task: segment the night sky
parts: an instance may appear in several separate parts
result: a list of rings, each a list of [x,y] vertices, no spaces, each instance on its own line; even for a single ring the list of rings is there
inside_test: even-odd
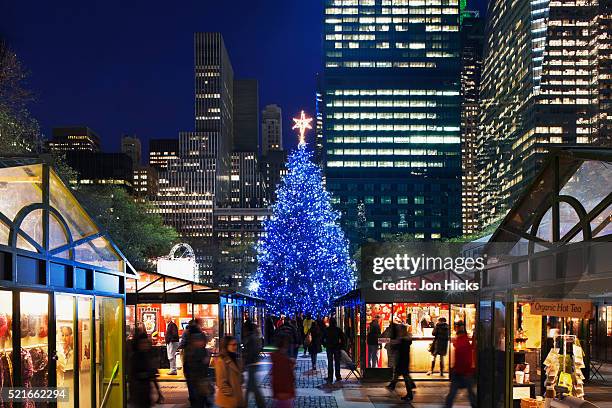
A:
[[[30,73],[29,85],[38,98],[31,108],[33,115],[40,121],[43,132],[49,137],[52,126],[87,125],[96,131],[102,139],[104,149],[108,151],[118,150],[121,134],[137,134],[144,142],[143,157],[147,151],[146,140],[153,138],[175,138],[179,131],[194,130],[193,110],[193,33],[197,31],[218,31],[223,34],[237,78],[254,78],[259,80],[260,107],[277,102],[283,109],[286,146],[296,145],[296,138],[290,129],[293,116],[302,109],[314,115],[315,74],[321,70],[322,0],[183,0],[176,2],[153,0],[116,0],[94,1],[86,0],[22,1],[0,0],[0,36],[6,38]]]

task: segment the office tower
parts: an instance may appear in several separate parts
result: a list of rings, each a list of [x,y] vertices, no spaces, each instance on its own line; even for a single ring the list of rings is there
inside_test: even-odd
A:
[[[274,104],[271,105],[267,105],[262,112],[262,155],[266,156],[270,150],[283,150],[282,131],[282,112],[280,107]]]
[[[122,153],[106,153],[78,150],[74,151],[69,151],[65,153],[66,164],[76,171],[77,175],[76,184],[85,185],[111,185],[123,187],[129,192],[133,194],[133,164],[130,157]]]
[[[481,83],[482,132],[479,136],[477,165],[480,179],[481,222],[485,227],[504,216],[526,186],[539,171],[544,154],[553,148],[569,145],[587,146],[611,144],[608,122],[610,115],[610,1],[580,0],[535,1],[521,0],[509,7],[504,0],[493,0],[489,6],[489,19],[486,29],[486,50],[484,58]]]
[[[157,169],[149,165],[141,165],[139,166],[135,166],[133,173],[133,195],[138,199],[146,199],[153,200],[156,198],[159,191],[159,181]]]
[[[286,164],[288,156],[288,152],[284,150],[270,150],[266,156],[262,158],[262,162],[261,166],[264,179],[268,191],[267,196],[269,202],[274,203],[276,200],[276,190],[281,181],[283,176],[287,173]]]
[[[401,234],[420,241],[461,235],[460,61],[459,0],[410,1],[406,0],[366,0],[358,3],[353,0],[326,0],[324,19],[324,82],[323,86],[326,177],[328,190],[332,193],[334,202],[343,213],[343,225],[351,242],[355,245],[367,238],[382,240]]]
[[[124,135],[121,140],[121,152],[127,155],[132,159],[134,166],[139,166],[142,161],[142,152],[141,143],[140,139],[135,136]]]
[[[315,106],[316,110],[315,125],[314,159],[316,164],[323,165],[324,161],[324,146],[323,123],[323,109],[324,105],[323,100],[322,81],[321,74],[316,74],[316,86],[317,86],[315,98]]]
[[[151,139],[149,142],[149,164],[160,172],[166,170],[168,165],[168,161],[178,158],[178,139]]]
[[[259,106],[258,83],[256,79],[236,79],[234,82],[234,93],[233,97],[234,105],[233,119],[234,127],[234,137],[233,152],[250,152],[259,153]]]
[[[76,127],[63,127],[53,128],[52,133],[52,139],[46,143],[49,151],[55,153],[64,153],[70,151],[99,152],[100,150],[100,140],[97,134],[89,128],[84,126],[80,126]]]
[[[482,66],[482,51],[484,43],[484,21],[479,17],[477,12],[462,12],[461,37],[461,94],[462,98],[461,109],[462,165],[462,226],[464,235],[474,234],[479,231],[478,216],[478,179],[475,165],[479,118],[479,97],[480,77]]]
[[[231,197],[231,207],[238,208],[264,208],[267,204],[267,189],[257,156],[255,152],[232,152]]]

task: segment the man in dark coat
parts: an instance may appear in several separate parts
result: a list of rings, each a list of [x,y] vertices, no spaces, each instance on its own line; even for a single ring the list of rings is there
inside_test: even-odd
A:
[[[369,331],[367,336],[368,360],[368,367],[372,368],[376,368],[378,365],[378,361],[379,339],[381,335],[381,330],[380,326],[378,322],[378,315],[371,322],[369,327]]]
[[[167,324],[165,334],[165,341],[167,349],[167,355],[169,362],[170,369],[167,375],[177,375],[176,358],[177,353],[179,344],[179,335],[178,328],[176,324],[170,315],[165,316]]]
[[[336,381],[341,381],[342,379],[340,371],[340,351],[345,347],[346,343],[345,336],[341,329],[337,325],[337,320],[333,316],[329,321],[329,327],[323,331],[323,344],[326,348],[328,365],[328,370],[327,383],[332,384],[334,372],[336,377]],[[334,363],[335,365],[335,371],[334,368]]]
[[[434,337],[433,345],[432,350],[432,358],[431,369],[426,375],[432,375],[434,371],[436,358],[438,356],[440,356],[440,375],[444,377],[444,358],[447,353],[450,334],[450,330],[448,325],[446,322],[446,318],[440,317],[432,333]]]
[[[317,321],[312,320],[309,330],[306,336],[307,338],[309,337],[310,341],[307,347],[311,357],[312,369],[314,372],[316,369],[316,364],[317,356],[322,350],[322,330],[317,322]]]
[[[402,400],[407,400],[409,401],[413,399],[413,389],[416,387],[410,375],[410,349],[412,342],[412,337],[409,333],[407,326],[401,325],[399,329],[396,360],[396,364],[393,373],[393,377],[391,383],[386,387],[391,391],[395,389],[396,385],[399,380],[399,376],[402,376],[404,380],[407,392],[406,396],[402,397]]]

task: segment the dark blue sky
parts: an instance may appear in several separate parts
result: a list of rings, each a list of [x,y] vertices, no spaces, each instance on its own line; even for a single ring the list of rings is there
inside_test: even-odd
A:
[[[193,130],[193,33],[197,31],[218,31],[223,34],[237,77],[258,79],[260,87],[260,106],[275,102],[283,107],[285,126],[285,141],[295,145],[295,136],[290,133],[290,118],[302,109],[314,115],[315,73],[320,71],[321,62],[322,0],[183,0],[175,2],[156,0],[56,0],[0,0],[0,35],[6,38],[31,74],[30,87],[37,93],[37,101],[32,107],[33,115],[39,119],[44,133],[48,136],[52,127],[79,124],[89,125],[102,137],[104,150],[118,150],[120,135],[133,132],[143,139],[176,137],[180,130]]]

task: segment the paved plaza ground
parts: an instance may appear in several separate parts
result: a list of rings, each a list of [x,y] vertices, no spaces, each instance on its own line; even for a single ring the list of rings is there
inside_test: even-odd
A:
[[[394,407],[439,408],[444,406],[444,400],[449,387],[448,382],[418,381],[414,401],[406,403],[399,398],[405,394],[403,383],[399,383],[396,392],[390,392],[384,387],[386,383],[361,383],[352,376],[347,380],[332,386],[325,386],[325,378],[327,374],[327,363],[322,352],[319,356],[316,371],[310,370],[310,359],[299,357],[297,364],[296,379],[298,396],[295,402],[295,407],[304,408],[390,408]],[[190,406],[187,402],[187,390],[184,382],[163,380],[161,384],[163,393],[166,399],[165,404],[157,406],[163,408],[184,408]],[[592,401],[602,408],[612,408],[612,386],[591,386],[586,390]],[[261,389],[266,397],[267,406],[272,407],[270,383],[271,379],[269,374],[270,362],[266,358],[261,364],[259,375]],[[469,407],[465,391],[461,391],[454,406],[458,408],[464,408]],[[251,396],[249,408],[255,407],[254,398]],[[350,372],[343,368],[342,373],[345,379]]]

